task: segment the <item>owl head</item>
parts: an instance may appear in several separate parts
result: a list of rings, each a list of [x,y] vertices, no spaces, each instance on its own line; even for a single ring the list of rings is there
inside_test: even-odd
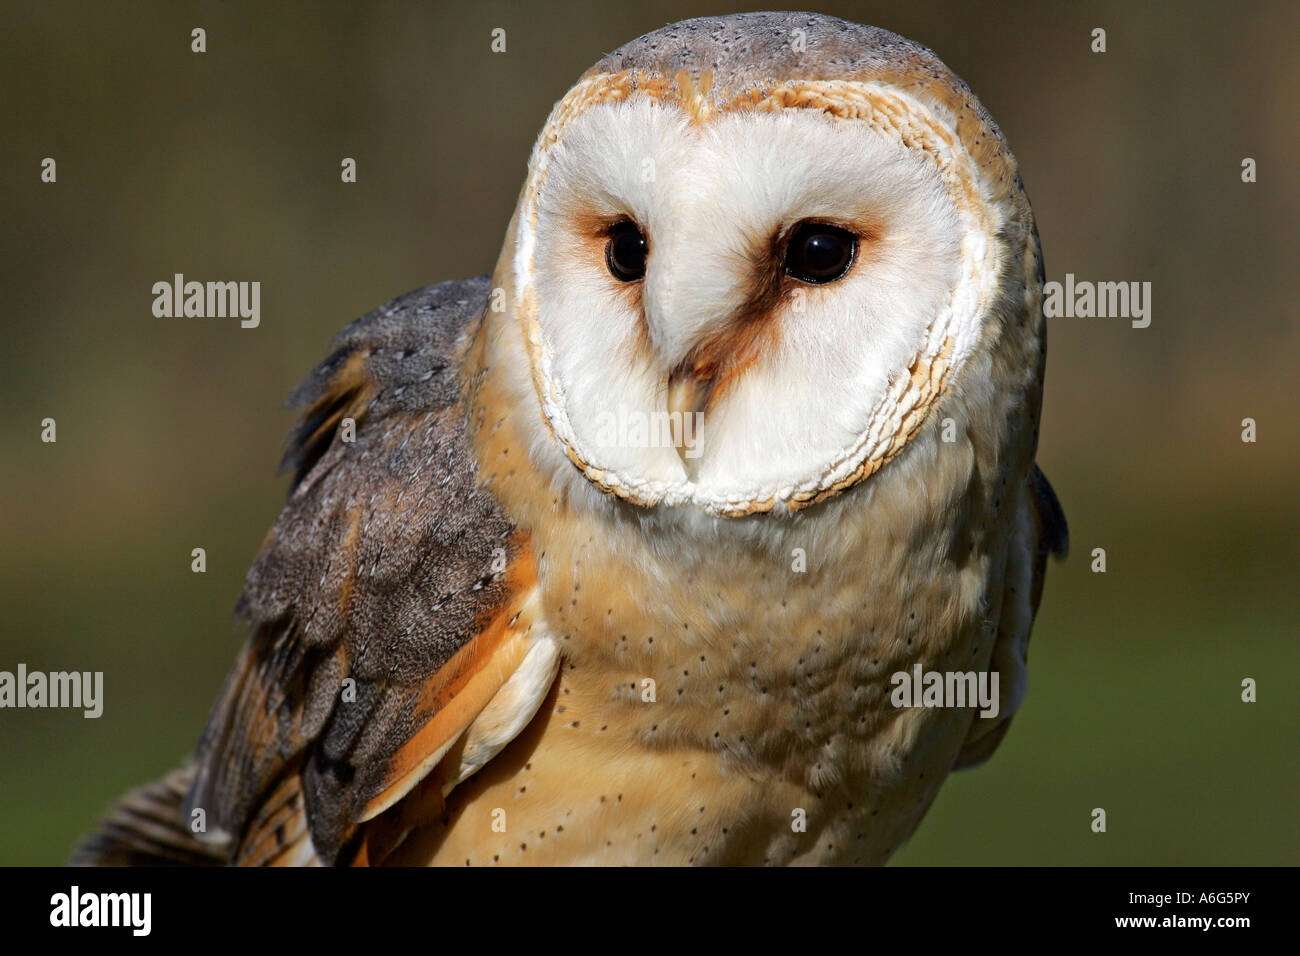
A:
[[[494,280],[507,300],[499,321],[511,323],[525,356],[538,435],[600,493],[647,507],[687,508],[722,517],[787,512],[830,498],[870,478],[937,423],[938,411],[960,394],[967,419],[983,394],[997,389],[988,358],[1010,338],[1036,337],[1041,327],[1041,268],[1032,217],[1013,158],[994,122],[966,86],[927,49],[882,29],[809,14],[765,13],[690,20],[650,33],[614,51],[588,70],[555,107],[539,136]]]

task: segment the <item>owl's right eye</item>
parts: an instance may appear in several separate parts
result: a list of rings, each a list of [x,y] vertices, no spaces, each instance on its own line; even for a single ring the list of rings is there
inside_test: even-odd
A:
[[[648,246],[645,238],[635,223],[629,220],[624,220],[611,227],[605,251],[606,264],[611,274],[621,282],[632,282],[641,280],[645,277]]]

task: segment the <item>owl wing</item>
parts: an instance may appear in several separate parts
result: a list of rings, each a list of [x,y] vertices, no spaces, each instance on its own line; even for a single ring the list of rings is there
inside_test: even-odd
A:
[[[1036,465],[1031,466],[1024,488],[1009,549],[1003,581],[1003,592],[990,668],[999,674],[999,708],[997,716],[986,719],[976,717],[954,764],[954,770],[974,766],[988,759],[999,745],[1024,698],[1027,687],[1027,656],[1030,633],[1041,598],[1048,555],[1064,556],[1068,549],[1068,527],[1063,510],[1048,480]]]
[[[536,575],[529,543],[477,480],[457,369],[462,336],[485,306],[489,282],[484,278],[445,283],[409,294],[347,326],[335,340],[333,351],[292,397],[307,409],[290,440],[282,467],[295,473],[289,497],[247,575],[238,610],[254,630],[226,682],[190,767],[127,798],[76,857],[77,862],[142,862],[150,856],[150,827],[164,830],[175,858],[176,818],[206,820],[205,846],[193,855],[241,863],[378,863],[419,816],[439,813],[443,794],[502,748],[531,719],[555,676],[559,658],[549,638],[531,626]]]

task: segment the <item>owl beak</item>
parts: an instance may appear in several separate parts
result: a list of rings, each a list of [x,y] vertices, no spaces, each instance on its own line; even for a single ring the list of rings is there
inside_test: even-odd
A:
[[[703,419],[713,385],[712,378],[702,379],[696,375],[679,367],[669,376],[667,384],[667,407],[671,422],[675,448],[689,474],[693,473],[693,465],[700,455]]]

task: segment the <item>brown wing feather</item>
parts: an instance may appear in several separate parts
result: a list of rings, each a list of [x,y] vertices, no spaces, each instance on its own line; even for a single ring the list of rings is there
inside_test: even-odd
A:
[[[519,626],[523,607],[536,584],[536,572],[530,549],[525,546],[506,572],[506,585],[510,596],[484,628],[457,651],[421,689],[418,712],[425,716],[419,730],[403,743],[388,761],[380,790],[369,799],[358,819],[370,820],[399,800],[444,756],[464,730],[476,719],[517,668],[531,645],[526,624]]]
[[[197,775],[187,805],[205,808],[213,825],[233,835],[240,856],[251,860],[267,856],[257,837],[283,822],[258,816],[273,795],[296,783],[315,852],[326,863],[341,859],[361,820],[396,787],[409,789],[458,722],[442,716],[454,694],[435,690],[455,681],[439,674],[466,647],[485,647],[500,612],[531,579],[526,545],[491,496],[479,488],[465,430],[457,367],[459,337],[487,300],[487,281],[478,279],[432,287],[405,297],[350,325],[336,340],[333,353],[294,396],[308,408],[284,458],[297,477],[288,501],[249,573],[240,609],[256,630],[229,680],[197,752]],[[346,417],[355,420],[355,442],[341,441],[338,428]],[[470,653],[470,660],[491,660],[487,649]]]
[[[504,577],[510,596],[481,631],[469,639],[419,687],[413,726],[418,728],[386,759],[376,794],[346,823],[343,847],[333,862],[366,865],[381,862],[405,837],[412,825],[442,813],[442,778],[437,770],[441,761],[516,670],[531,645],[524,609],[536,580],[531,552],[525,543]],[[276,788],[256,805],[256,811],[245,827],[233,861],[241,865],[289,865],[319,861],[309,827],[309,817],[302,791],[301,760],[283,764]]]
[[[187,819],[181,811],[185,795],[193,780],[193,766],[185,766],[120,798],[94,832],[79,845],[71,856],[71,865],[117,866],[172,866],[219,865],[225,861],[225,852],[199,842],[186,825]]]
[[[296,862],[310,855],[310,836],[297,774],[286,773],[274,791],[267,796],[246,828],[232,862],[245,866],[265,866]]]
[[[117,814],[113,839],[100,840],[100,858],[141,859],[131,843],[182,858],[192,855],[243,863],[346,862],[384,852],[384,833],[399,831],[411,806],[382,811],[417,785],[502,684],[520,655],[519,611],[536,578],[527,544],[490,494],[480,487],[466,432],[457,364],[462,336],[487,301],[488,280],[482,277],[420,289],[352,323],[336,338],[332,354],[295,393],[292,401],[307,408],[289,443],[282,467],[295,473],[289,499],[252,565],[238,609],[254,630],[227,680],[197,751],[185,801],[174,778],[165,781],[168,801],[151,801],[148,821]],[[164,817],[167,838],[198,807],[206,812],[209,835],[224,843],[217,849],[191,847],[182,827],[177,849],[133,831]],[[349,418],[355,422],[355,441],[343,441],[339,427]],[[374,817],[375,835],[368,839],[362,822]]]

